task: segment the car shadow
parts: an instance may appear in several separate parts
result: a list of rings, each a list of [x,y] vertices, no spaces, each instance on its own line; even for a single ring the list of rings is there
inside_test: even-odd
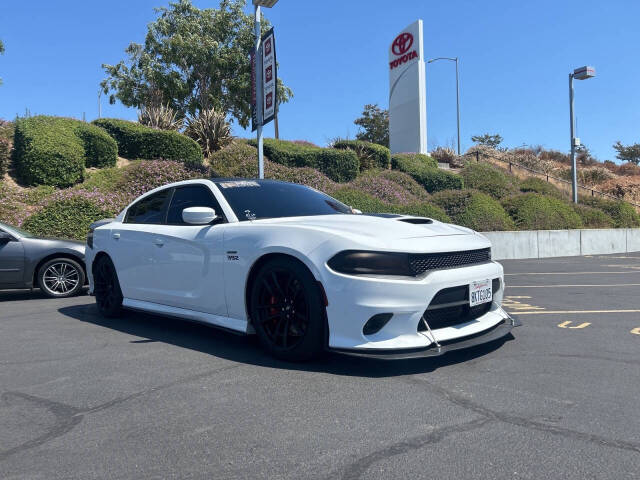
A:
[[[303,363],[294,363],[281,361],[270,356],[261,349],[255,335],[246,336],[240,335],[202,324],[140,312],[126,311],[121,318],[108,319],[101,316],[94,304],[69,306],[58,309],[61,314],[78,320],[118,331],[141,338],[129,341],[132,345],[161,342],[193,350],[232,361],[270,368],[328,373],[336,375],[380,378],[432,372],[443,367],[476,360],[496,350],[506,342],[514,338],[511,334],[493,342],[463,350],[450,352],[441,356],[402,360],[386,360],[371,358],[356,357],[330,352],[315,361]]]

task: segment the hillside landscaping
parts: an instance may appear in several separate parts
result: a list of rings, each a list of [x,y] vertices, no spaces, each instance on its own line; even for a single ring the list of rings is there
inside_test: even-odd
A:
[[[235,139],[205,158],[198,142],[176,131],[162,130],[123,120],[103,119],[88,123],[66,118],[38,116],[0,123],[0,171],[4,172],[0,186],[0,221],[19,226],[37,235],[83,239],[91,222],[101,218],[114,216],[139,195],[163,184],[192,178],[223,177],[256,177],[258,173],[254,140]],[[480,231],[543,229],[640,227],[640,216],[631,205],[621,201],[585,197],[579,206],[572,205],[564,192],[538,178],[521,179],[494,165],[469,161],[458,171],[439,170],[435,159],[429,156],[410,153],[391,155],[386,147],[362,141],[336,141],[330,148],[322,148],[307,142],[266,139],[265,144],[265,177],[304,184],[325,192],[353,207],[367,213],[397,213],[424,216],[465,226]]]

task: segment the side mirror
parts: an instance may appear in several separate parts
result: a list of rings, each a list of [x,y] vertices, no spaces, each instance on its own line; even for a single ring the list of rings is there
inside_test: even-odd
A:
[[[3,231],[0,231],[0,243],[7,243],[14,240],[14,237],[8,233]]]
[[[188,224],[195,225],[204,225],[209,224],[214,221],[217,217],[214,209],[207,207],[190,207],[183,209],[182,214],[183,221]]]

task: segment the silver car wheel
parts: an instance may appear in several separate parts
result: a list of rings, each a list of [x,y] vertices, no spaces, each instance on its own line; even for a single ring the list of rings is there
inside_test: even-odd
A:
[[[45,271],[43,277],[43,286],[51,295],[63,295],[76,289],[80,280],[80,273],[74,265],[64,262],[56,262],[48,267]]]

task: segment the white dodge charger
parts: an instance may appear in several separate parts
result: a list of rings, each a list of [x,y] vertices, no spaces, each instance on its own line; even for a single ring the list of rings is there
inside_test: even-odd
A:
[[[504,287],[502,266],[491,260],[491,244],[485,237],[469,229],[421,217],[362,214],[321,192],[302,185],[270,180],[219,179],[183,181],[160,187],[138,198],[112,221],[93,224],[87,240],[86,261],[90,287],[102,316],[117,316],[125,307],[209,324],[247,334],[257,334],[263,346],[274,356],[289,360],[306,360],[327,349],[351,354],[392,358],[430,356],[491,341],[506,336],[516,323],[501,307]]]

